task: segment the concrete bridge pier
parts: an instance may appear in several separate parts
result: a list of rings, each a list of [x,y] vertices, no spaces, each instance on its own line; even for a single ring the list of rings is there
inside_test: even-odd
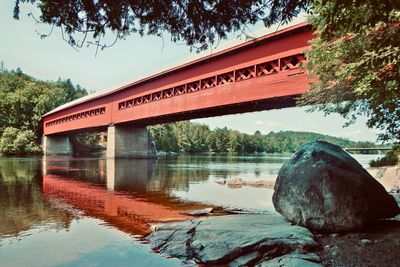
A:
[[[107,141],[107,158],[154,158],[156,157],[149,148],[148,132],[146,127],[120,126],[118,125],[108,126]]]
[[[72,149],[72,145],[68,136],[60,136],[56,135],[58,136],[43,136],[43,142],[42,144],[44,156],[59,155],[71,155],[73,151]]]

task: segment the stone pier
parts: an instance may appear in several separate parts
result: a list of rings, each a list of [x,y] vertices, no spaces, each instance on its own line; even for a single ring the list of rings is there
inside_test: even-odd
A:
[[[43,136],[43,152],[45,156],[58,155],[71,155],[73,150],[72,149],[72,145],[68,136]]]
[[[109,126],[107,136],[107,158],[155,158],[155,156],[149,148],[148,132],[146,127],[119,126],[115,125],[116,126]]]

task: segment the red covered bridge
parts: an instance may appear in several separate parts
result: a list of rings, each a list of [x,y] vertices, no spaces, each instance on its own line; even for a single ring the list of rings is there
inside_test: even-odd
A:
[[[308,23],[301,23],[276,32],[190,62],[134,82],[119,88],[92,96],[88,96],[66,104],[48,113],[43,116],[44,140],[43,146],[46,155],[55,154],[70,154],[71,150],[68,134],[75,132],[108,129],[107,157],[145,157],[149,155],[146,125],[196,118],[295,106],[294,98],[308,90],[308,80],[301,66],[304,59],[304,52],[310,47],[309,42],[314,34]]]

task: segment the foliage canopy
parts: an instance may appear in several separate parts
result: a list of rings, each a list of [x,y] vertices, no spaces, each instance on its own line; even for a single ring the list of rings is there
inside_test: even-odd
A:
[[[40,145],[37,144],[34,132],[30,130],[20,130],[16,128],[12,127],[6,127],[0,139],[0,153],[8,155],[14,155],[18,154],[19,155],[36,153],[40,153],[41,151]]]
[[[310,91],[301,97],[300,103],[307,105],[313,105],[313,109],[319,109],[328,114],[334,112],[339,113],[351,123],[360,115],[368,116],[367,126],[383,130],[379,140],[400,143],[400,37],[400,1],[331,1],[319,0],[314,2],[312,22],[316,29],[317,37],[313,40],[311,49],[308,56],[309,60],[306,67],[314,80]]]
[[[77,85],[75,87],[69,79],[65,80],[60,79],[56,82],[39,81],[25,74],[19,68],[15,71],[7,71],[0,72],[0,153],[7,154],[14,154],[35,153],[40,152],[40,145],[42,134],[41,116],[58,106],[87,94],[87,90]]]
[[[375,160],[371,160],[369,164],[370,164],[371,167],[391,166],[396,165],[399,161],[399,148],[395,148],[391,150],[383,157]]]
[[[94,37],[96,45],[100,45],[101,39],[108,30],[115,32],[116,40],[122,39],[133,33],[161,36],[167,31],[171,36],[171,40],[175,42],[184,42],[191,47],[199,50],[204,50],[221,39],[226,39],[228,32],[239,31],[246,32],[246,26],[261,21],[267,26],[277,23],[289,21],[301,12],[309,10],[311,0],[287,0],[283,1],[273,0],[168,0],[163,1],[155,0],[103,0],[99,1],[87,0],[68,0],[62,1],[40,0],[17,0],[14,9],[14,17],[19,19],[20,11],[20,3],[26,2],[36,4],[42,15],[36,20],[61,28],[67,41],[74,46],[81,47],[88,36]]]

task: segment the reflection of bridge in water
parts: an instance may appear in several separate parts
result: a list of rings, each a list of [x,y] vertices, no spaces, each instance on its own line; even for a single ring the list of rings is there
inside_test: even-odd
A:
[[[184,212],[205,207],[205,205],[190,203],[186,203],[159,191],[150,191],[146,188],[154,175],[154,160],[119,160],[109,159],[98,161],[98,171],[95,175],[98,179],[90,178],[87,171],[94,168],[85,169],[85,165],[78,161],[44,161],[43,180],[43,191],[46,197],[61,199],[71,205],[85,211],[86,215],[102,219],[111,225],[129,233],[143,235],[149,233],[149,224],[153,223],[186,219],[191,218]],[[93,166],[93,162],[87,161],[86,164]]]

